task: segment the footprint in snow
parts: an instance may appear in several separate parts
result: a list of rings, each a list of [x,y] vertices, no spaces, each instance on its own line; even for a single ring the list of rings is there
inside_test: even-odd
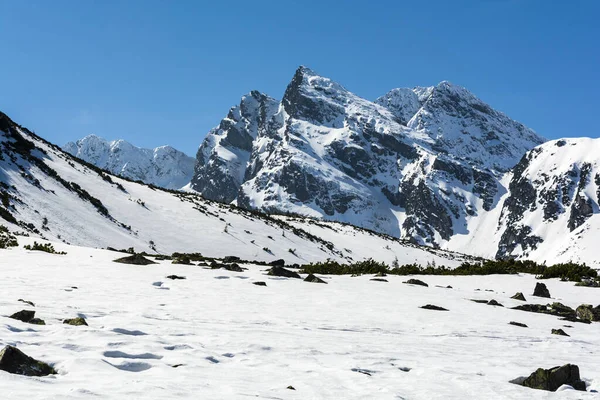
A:
[[[230,279],[230,277],[228,276],[217,276],[213,278],[217,279]]]
[[[214,357],[213,356],[209,356],[205,358],[207,359],[205,360],[211,361],[209,362],[214,363],[216,364],[220,363],[220,361]]]
[[[352,368],[351,371],[361,373],[370,376],[375,373],[376,373],[376,371],[360,368]]]
[[[181,350],[192,349],[192,347],[188,345],[184,344],[180,345],[173,345],[165,346],[164,349],[167,350],[171,351],[174,350]]]
[[[6,325],[6,328],[11,332],[17,333],[24,332],[38,332],[35,330],[30,328],[24,329],[17,328],[13,326],[9,325]]]
[[[113,364],[105,360],[102,360],[113,367],[123,371],[132,372],[140,372],[145,371],[153,367],[152,366],[152,365],[142,362],[124,362],[120,364]]]
[[[102,354],[106,357],[113,358],[140,359],[154,359],[158,360],[163,358],[162,356],[150,353],[135,354],[131,354],[120,351],[106,351]]]
[[[116,333],[127,335],[136,336],[142,336],[147,335],[146,333],[138,330],[129,330],[121,328],[114,328],[112,331]]]

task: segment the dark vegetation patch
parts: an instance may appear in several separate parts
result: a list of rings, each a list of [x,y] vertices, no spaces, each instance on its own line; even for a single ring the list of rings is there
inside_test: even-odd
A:
[[[67,253],[63,251],[64,252],[57,252],[54,248],[52,244],[48,243],[42,244],[44,243],[39,243],[35,240],[33,245],[26,245],[23,247],[27,250],[36,251],[41,251],[46,252],[51,254],[66,255]]]
[[[331,260],[303,265],[302,272],[316,274],[343,275],[348,274],[353,275],[382,273],[392,275],[452,275],[456,276],[475,275],[510,274],[526,273],[535,275],[539,279],[559,278],[566,281],[598,280],[598,271],[583,264],[567,263],[548,266],[531,261],[509,260],[488,260],[476,263],[463,262],[459,267],[452,269],[445,266],[428,265],[424,267],[418,264],[409,264],[391,267],[384,263],[370,259],[346,264]]]
[[[5,249],[10,247],[14,247],[18,246],[18,243],[16,237],[12,234],[10,232],[5,226],[1,225],[0,226],[0,249]]]

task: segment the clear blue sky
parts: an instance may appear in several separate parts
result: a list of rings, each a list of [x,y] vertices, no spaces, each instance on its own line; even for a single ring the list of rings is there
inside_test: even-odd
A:
[[[56,0],[0,0],[0,109],[19,122],[59,145],[92,133],[111,139],[123,138],[146,148],[168,143],[192,155],[208,130],[219,122],[244,93],[257,89],[279,99],[298,65],[306,65],[365,98],[373,99],[393,88],[432,85],[446,79],[466,87],[488,103],[549,138],[568,136],[600,136],[597,120],[600,109],[600,0],[511,0],[349,1],[311,0],[299,1],[101,0],[68,1]]]

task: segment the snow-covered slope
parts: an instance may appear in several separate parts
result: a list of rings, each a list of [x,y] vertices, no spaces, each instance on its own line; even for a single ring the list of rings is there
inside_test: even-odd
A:
[[[337,83],[304,67],[299,67],[276,110],[274,100],[262,94],[245,95],[239,108],[234,108],[220,126],[209,133],[198,153],[196,170],[191,188],[212,199],[235,203],[246,208],[281,213],[295,213],[349,223],[433,246],[445,246],[456,235],[464,234],[471,219],[482,216],[494,208],[505,191],[498,181],[526,152],[545,140],[529,129],[494,110],[463,88],[444,82],[434,87],[394,90],[374,102],[360,98]],[[236,116],[249,97],[259,106],[247,107],[243,119]],[[224,137],[245,138],[238,145]],[[269,100],[260,104],[259,98]]]
[[[509,186],[509,194],[503,205],[498,234],[500,233],[497,257],[510,257],[516,254],[551,263],[570,260],[598,265],[600,263],[597,250],[600,227],[599,201],[600,195],[600,139],[580,138],[571,138],[550,141],[528,152],[514,169]]]
[[[89,163],[118,175],[134,180],[139,180],[145,183],[170,189],[179,189],[188,184],[192,177],[195,160],[183,153],[169,146],[163,146],[152,149],[138,148],[123,140],[108,141],[95,135],[89,135],[75,142],[69,142],[63,146],[63,150]]]
[[[112,176],[89,164],[84,163],[11,121],[8,117],[0,113],[0,217],[13,229],[23,230],[50,239],[84,246],[124,248],[134,247],[138,251],[154,251],[167,254],[174,252],[200,252],[208,257],[235,255],[243,259],[269,261],[280,259],[299,264],[331,258],[338,260],[357,260],[369,258],[390,262],[397,256],[400,263],[426,262],[455,266],[465,258],[445,251],[436,251],[338,224],[331,225],[326,240],[312,233],[315,222],[307,220],[293,225],[278,219],[204,199],[196,194],[163,190]]]
[[[59,375],[39,378],[12,375],[0,370],[0,391],[2,399],[115,399],[360,399],[463,400],[467,399],[556,400],[597,399],[600,382],[598,363],[600,323],[571,323],[552,316],[509,309],[524,303],[510,298],[517,291],[523,292],[530,303],[560,302],[574,308],[583,303],[598,304],[598,289],[573,286],[573,282],[544,281],[554,299],[530,297],[537,280],[532,276],[419,276],[429,287],[402,284],[409,277],[387,276],[388,283],[371,281],[372,276],[321,276],[328,285],[264,275],[264,267],[246,265],[249,269],[241,273],[161,262],[147,267],[112,263],[120,254],[108,251],[54,244],[66,256],[27,251],[21,247],[34,239],[19,237],[20,248],[0,250],[2,293],[0,300],[0,346],[11,344],[30,356],[53,365]],[[562,390],[554,393],[526,388],[508,382],[541,369],[569,363],[577,364],[588,391]],[[5,317],[22,309],[36,310],[36,317],[45,320],[46,326],[28,324]],[[66,326],[62,320],[82,316],[90,326]],[[496,300],[506,307],[477,304],[469,299]],[[448,308],[446,312],[421,309],[426,303]],[[172,281],[164,277],[175,273],[188,279]],[[550,334],[560,327],[571,337]],[[509,324],[511,320],[527,324],[527,329]],[[36,306],[31,308],[17,299],[32,301]],[[257,281],[266,281],[266,288],[251,284]]]

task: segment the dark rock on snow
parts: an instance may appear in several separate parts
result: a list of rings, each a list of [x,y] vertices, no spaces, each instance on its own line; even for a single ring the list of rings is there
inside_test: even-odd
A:
[[[146,258],[141,254],[135,254],[130,256],[124,257],[114,260],[114,262],[136,265],[146,265],[155,264],[157,263]]]
[[[429,310],[444,311],[449,311],[449,310],[439,306],[428,304],[424,306],[421,306],[420,308]]]
[[[281,266],[274,266],[268,271],[267,275],[284,277],[301,279],[300,275],[298,273],[286,269]]]
[[[570,320],[573,319],[577,320],[577,315],[575,310],[570,307],[566,306],[559,302],[555,302],[550,305],[550,309],[553,314],[566,318]]]
[[[244,270],[244,268],[240,267],[237,263],[233,263],[229,265],[224,265],[221,267],[229,271],[236,272],[243,272]]]
[[[403,283],[407,284],[418,285],[428,287],[428,284],[418,279],[410,279],[404,282]]]
[[[240,261],[240,257],[234,256],[225,256],[222,261],[225,263],[232,263]]]
[[[533,296],[549,298],[551,297],[549,291],[544,283],[538,282],[534,290]]]
[[[525,324],[518,322],[512,321],[508,323],[511,325],[527,328],[528,326]]]
[[[43,320],[39,318],[35,318],[31,319],[28,323],[38,325],[46,325],[44,320]]]
[[[519,300],[522,301],[526,301],[526,299],[523,294],[522,292],[517,292],[516,294],[511,297],[511,299]]]
[[[373,278],[369,280],[373,281],[384,282],[388,282],[388,280],[383,278]]]
[[[542,313],[549,314],[549,310],[548,310],[547,306],[538,304],[524,304],[526,305],[521,305],[511,308],[513,309],[537,313]]]
[[[275,260],[269,263],[269,265],[274,266],[284,267],[285,265],[285,260],[281,259],[277,259],[279,260]]]
[[[15,319],[26,323],[31,321],[35,316],[35,311],[29,310],[22,310],[20,311],[15,313],[10,316],[9,318]]]
[[[531,312],[546,314],[562,317],[564,319],[575,322],[583,322],[582,320],[578,320],[575,310],[558,302],[554,302],[554,303],[546,305],[532,304],[526,304],[517,306],[512,308],[514,309]]]
[[[561,329],[552,329],[551,333],[556,335],[567,336],[571,336],[569,335]]]
[[[66,324],[76,326],[88,326],[88,325],[85,319],[81,317],[76,317],[78,318],[69,319],[65,319],[62,324]]]
[[[488,302],[487,300],[473,299],[471,299],[471,301],[482,304],[487,304]]]
[[[493,299],[491,300],[486,304],[493,306],[497,306],[502,307],[504,306],[495,300]]]
[[[253,282],[254,285],[261,286],[267,286],[267,284],[265,282],[261,281],[256,281],[258,282]]]
[[[545,369],[540,368],[533,373],[528,377],[522,381],[521,386],[550,391],[556,391],[561,385],[571,385],[575,390],[586,391],[586,384],[580,378],[578,366],[573,364],[567,364],[563,366]]]
[[[326,282],[312,274],[310,274],[303,280],[306,282],[318,283],[322,283],[327,284],[327,282]]]
[[[51,366],[43,362],[34,359],[28,356],[13,346],[6,346],[0,352],[0,370],[15,374],[30,376],[44,376],[58,373]]]
[[[595,307],[587,304],[583,304],[576,308],[576,314],[579,319],[587,321],[600,321],[600,305]]]
[[[174,275],[170,275],[165,277],[168,279],[177,280],[183,280],[187,278],[183,276]]]

